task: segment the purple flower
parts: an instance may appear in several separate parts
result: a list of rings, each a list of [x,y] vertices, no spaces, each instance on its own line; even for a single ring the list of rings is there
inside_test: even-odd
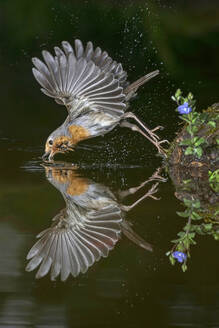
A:
[[[187,259],[187,255],[185,253],[178,251],[176,251],[172,253],[173,258],[175,258],[178,262],[182,263]]]
[[[191,106],[190,108],[187,101],[186,103],[185,101],[185,103],[177,107],[178,112],[181,114],[189,114],[192,110]]]

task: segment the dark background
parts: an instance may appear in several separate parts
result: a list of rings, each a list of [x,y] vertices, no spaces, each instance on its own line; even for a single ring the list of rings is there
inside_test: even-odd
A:
[[[188,273],[182,273],[179,266],[172,267],[164,253],[171,247],[170,240],[174,239],[184,222],[176,214],[176,210],[182,210],[180,203],[174,196],[174,190],[170,181],[159,188],[160,201],[147,200],[131,211],[127,218],[133,223],[134,230],[154,246],[154,252],[150,254],[123,238],[107,259],[103,259],[85,274],[76,279],[70,279],[65,283],[51,283],[48,277],[36,282],[33,274],[25,272],[25,256],[35,241],[35,235],[50,225],[51,219],[64,205],[61,195],[46,181],[40,158],[46,137],[65,119],[66,110],[40,92],[38,84],[32,75],[31,57],[40,56],[43,49],[51,50],[63,40],[71,42],[77,37],[84,42],[90,41],[105,50],[117,61],[121,61],[131,81],[155,69],[160,69],[160,75],[143,87],[131,105],[131,110],[150,126],[162,125],[166,128],[159,134],[171,141],[179,127],[180,121],[175,110],[175,105],[170,98],[178,87],[186,93],[190,90],[196,97],[198,111],[218,101],[219,63],[218,56],[219,34],[219,1],[100,1],[40,0],[36,1],[22,0],[0,0],[0,89],[1,97],[0,138],[0,327],[181,327],[219,327],[218,244],[209,237],[198,238],[198,245],[193,247]],[[154,148],[139,135],[125,129],[117,128],[103,138],[96,138],[82,143],[68,159],[82,168],[81,174],[106,185],[114,191],[135,186],[146,180],[161,163]],[[131,196],[127,203],[136,201],[136,196]]]
[[[52,52],[55,45],[59,45],[62,40],[67,40],[71,43],[77,37],[85,43],[90,40],[96,45],[107,51],[116,61],[121,61],[128,74],[130,81],[135,80],[146,73],[155,69],[160,69],[160,76],[152,81],[139,92],[139,96],[133,104],[133,110],[146,122],[152,126],[160,124],[165,126],[164,136],[171,136],[176,130],[175,122],[177,117],[170,97],[179,86],[185,92],[189,91],[193,92],[198,102],[198,107],[202,109],[218,100],[219,65],[217,48],[219,43],[218,22],[218,1],[115,1],[94,1],[44,0],[35,1],[21,0],[6,1],[0,0],[0,38],[1,42],[0,53],[1,113],[0,133],[10,138],[14,137],[22,139],[30,145],[39,145],[55,127],[57,127],[66,115],[64,108],[56,104],[41,93],[38,84],[34,79],[31,72],[32,64],[30,59],[34,56],[41,57],[41,50],[46,49]]]

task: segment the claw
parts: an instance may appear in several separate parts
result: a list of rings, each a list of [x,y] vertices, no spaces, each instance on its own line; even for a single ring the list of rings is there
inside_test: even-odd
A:
[[[159,126],[155,127],[155,128],[151,130],[153,132],[159,130],[163,130],[165,128],[162,126]]]
[[[171,144],[170,143],[169,141],[165,139],[166,140],[162,140],[158,143],[160,144],[165,143]]]
[[[163,149],[160,145],[166,142],[169,143],[169,141],[167,140],[161,140],[161,141],[154,143],[154,144],[158,150],[158,152],[166,157],[167,157],[167,155],[165,149]]]

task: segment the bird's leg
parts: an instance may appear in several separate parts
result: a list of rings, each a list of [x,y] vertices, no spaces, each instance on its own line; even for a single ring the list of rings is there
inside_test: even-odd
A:
[[[121,127],[125,127],[129,128],[133,131],[136,131],[140,133],[146,138],[153,144],[155,145],[155,146],[158,150],[158,152],[166,157],[166,153],[164,149],[162,148],[161,144],[169,141],[165,140],[160,141],[149,136],[142,131],[137,125],[130,123],[126,121],[122,121],[120,124]]]
[[[144,124],[141,122],[135,114],[131,112],[128,112],[123,115],[123,118],[131,118],[135,120],[148,134],[154,141],[155,139],[155,141],[160,139],[159,136],[154,133],[156,130],[163,129],[163,127],[162,126],[158,126],[155,128],[151,130]]]
[[[133,208],[143,200],[146,198],[150,197],[151,198],[155,200],[159,200],[160,199],[154,196],[153,195],[158,191],[157,187],[159,183],[158,182],[152,185],[152,186],[147,193],[144,194],[146,195],[144,195],[131,205],[127,206],[128,205],[121,205],[121,209],[127,212]]]
[[[137,187],[133,187],[123,191],[119,191],[118,194],[119,198],[122,199],[130,195],[134,194],[139,190],[144,187],[144,186],[150,182],[155,181],[161,182],[165,182],[166,180],[165,178],[159,175],[161,168],[159,167],[153,174],[150,178],[143,182],[138,186]]]
[[[119,191],[118,194],[120,199],[122,199],[130,195],[132,195],[136,193],[136,192],[142,188],[149,182],[151,181],[149,180],[147,180],[145,181],[138,186],[136,187],[132,187],[128,189],[123,191]]]

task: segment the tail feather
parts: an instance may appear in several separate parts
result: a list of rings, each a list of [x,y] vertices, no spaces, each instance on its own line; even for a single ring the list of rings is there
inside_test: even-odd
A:
[[[129,239],[137,245],[146,250],[151,251],[153,250],[152,245],[148,243],[142,238],[137,234],[134,232],[130,225],[127,221],[123,221],[121,225],[122,227],[122,233]]]
[[[140,78],[131,84],[124,90],[124,94],[126,95],[126,99],[127,101],[131,99],[131,98],[135,96],[136,92],[140,86],[144,84],[154,77],[158,75],[159,74],[159,70],[154,70],[156,71],[151,72],[144,76]]]

